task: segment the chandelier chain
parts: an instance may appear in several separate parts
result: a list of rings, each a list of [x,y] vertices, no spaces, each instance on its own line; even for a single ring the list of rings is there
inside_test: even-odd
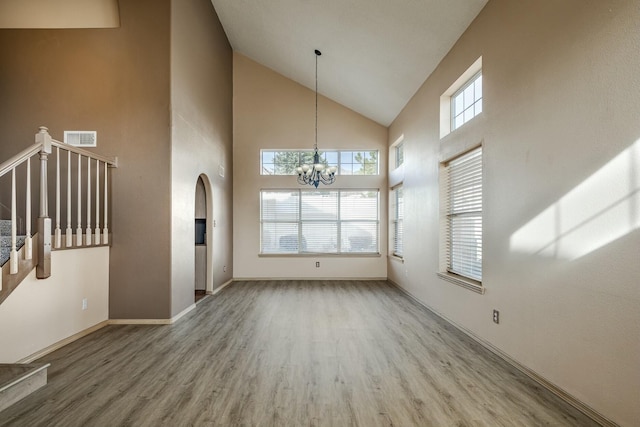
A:
[[[318,139],[318,58],[321,54],[320,50],[315,50],[316,57],[315,62],[315,136],[313,158],[313,164],[301,164],[295,169],[298,176],[297,182],[302,185],[310,185],[316,188],[321,184],[329,185],[335,182],[337,166],[328,166],[326,159],[321,161],[317,143]]]
[[[318,127],[318,54],[316,50],[315,65],[315,142],[314,147],[317,152]]]

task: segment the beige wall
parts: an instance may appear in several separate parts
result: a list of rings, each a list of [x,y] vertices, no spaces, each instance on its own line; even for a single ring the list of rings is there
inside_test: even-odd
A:
[[[621,425],[634,426],[640,418],[640,307],[638,249],[640,245],[640,105],[637,95],[640,91],[640,9],[636,0],[608,1],[555,0],[516,2],[508,0],[491,0],[390,127],[389,142],[405,134],[404,194],[405,198],[405,264],[389,261],[389,277],[426,304]],[[438,162],[465,146],[484,143],[484,295],[478,295],[436,277],[438,266]],[[484,113],[442,140],[439,136],[439,96],[481,55],[483,59]],[[492,324],[493,309],[500,309],[501,325]]]
[[[110,269],[110,318],[170,318],[170,215],[169,40],[170,0],[121,0],[120,5],[121,27],[112,29],[32,30],[0,30],[0,95],[0,127],[1,131],[0,158],[7,158],[33,142],[33,137],[39,125],[47,125],[55,138],[62,139],[64,130],[98,130],[97,153],[119,157],[119,168],[113,171],[110,190],[112,195],[110,226],[113,233]]]
[[[0,363],[14,363],[96,325],[108,320],[109,268],[109,250],[106,246],[96,248],[56,251],[52,252],[52,264],[54,269],[51,277],[46,280],[35,279],[35,268],[7,299],[0,306],[0,337],[2,337],[0,348]],[[82,300],[87,298],[87,309],[82,311]]]
[[[293,278],[338,277],[351,278],[386,277],[386,241],[387,225],[386,202],[386,151],[387,132],[386,128],[324,97],[319,97],[318,118],[318,144],[320,149],[376,149],[380,151],[381,172],[379,176],[339,176],[331,188],[380,188],[380,249],[383,257],[260,257],[259,190],[272,188],[300,188],[294,176],[260,176],[260,149],[312,149],[314,140],[314,92],[262,66],[240,54],[234,52],[234,145],[233,150],[234,172],[234,278]],[[316,261],[321,261],[320,268],[315,267]],[[314,60],[310,50],[310,61]]]
[[[207,279],[207,290],[212,291],[232,278],[232,162],[232,51],[210,0],[174,0],[171,4],[171,114],[172,133],[171,154],[171,311],[173,317],[194,303],[195,275],[194,239],[195,229],[196,184],[199,176],[203,176],[209,206],[207,230],[207,262],[210,273]],[[224,177],[220,176],[220,167],[224,168]]]
[[[119,26],[119,19],[118,0],[3,0],[0,4],[0,28],[113,28]]]

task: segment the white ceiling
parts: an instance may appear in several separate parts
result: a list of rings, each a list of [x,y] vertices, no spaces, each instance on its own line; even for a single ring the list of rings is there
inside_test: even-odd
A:
[[[231,45],[234,50],[279,73],[310,88],[314,88],[315,48],[322,52],[318,62],[319,93],[385,126],[391,123],[484,6],[488,0],[212,0]]]

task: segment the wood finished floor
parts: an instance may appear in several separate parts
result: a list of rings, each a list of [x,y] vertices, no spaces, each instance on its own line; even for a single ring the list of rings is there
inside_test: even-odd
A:
[[[167,326],[108,326],[41,359],[51,363],[48,386],[0,413],[0,426],[387,426],[587,426],[596,424],[442,321],[385,281],[273,281],[269,282],[239,282],[200,302],[197,308],[175,324]]]

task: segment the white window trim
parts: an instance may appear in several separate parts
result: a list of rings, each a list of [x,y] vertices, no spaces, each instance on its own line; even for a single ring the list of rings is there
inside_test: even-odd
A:
[[[451,100],[455,100],[457,96],[464,92],[468,88],[472,85],[474,85],[478,78],[482,78],[482,69],[474,75],[450,97]],[[455,113],[455,102],[451,102],[450,122],[451,129],[456,130],[463,126],[482,112],[476,114],[470,119],[465,121],[459,126],[455,128],[455,121],[457,116]],[[482,100],[482,96],[480,99],[474,99],[473,103],[468,107],[458,114],[458,115],[463,114],[464,116],[466,110],[476,106],[475,105]]]
[[[452,96],[473,77],[482,70],[482,57],[480,57],[440,96],[440,137],[441,139],[450,134],[452,130],[451,113],[452,110],[451,103]]]
[[[259,220],[260,226],[260,237],[261,241],[258,255],[261,257],[303,257],[316,256],[339,257],[380,257],[380,204],[381,200],[379,188],[344,188],[332,190],[310,190],[277,188],[279,189],[260,189],[260,195],[263,192],[298,192],[299,196],[299,203],[302,203],[301,197],[303,192],[335,191],[339,193],[338,198],[338,212],[340,212],[340,193],[377,191],[378,198],[377,203],[376,222],[376,237],[377,247],[375,252],[313,252],[309,251],[301,252],[262,252],[262,223],[265,222],[269,223],[278,221],[263,221],[262,216],[262,205],[260,208],[260,216]],[[360,220],[343,220],[338,217],[336,221],[339,225]],[[298,228],[299,238],[301,231],[300,226],[304,221],[299,218],[297,222],[299,224]],[[338,246],[340,237],[340,227],[338,227]]]
[[[322,152],[334,152],[338,153],[338,160],[335,165],[338,169],[337,174],[336,175],[344,177],[353,176],[380,176],[380,150],[376,149],[327,149],[325,150],[318,150]],[[340,154],[344,152],[349,152],[353,153],[358,152],[377,152],[376,171],[372,174],[349,174],[341,175],[340,170],[342,163]],[[312,153],[313,150],[305,149],[272,149],[260,149],[259,167],[260,169],[259,174],[262,176],[295,176],[294,173],[285,175],[275,174],[266,174],[264,173],[263,153],[268,152],[288,152],[301,154],[302,153]]]
[[[396,150],[398,146],[403,145],[404,141],[404,134],[402,134],[390,145],[389,150],[389,163],[391,172],[392,171],[400,168],[404,165],[404,161],[401,165],[397,165],[397,152]]]
[[[390,249],[391,247],[390,256],[395,258],[402,259],[404,258],[404,249],[402,254],[398,254],[396,251],[396,236],[397,224],[400,220],[398,217],[398,205],[397,200],[398,190],[402,190],[404,199],[404,189],[402,184],[400,184],[391,189],[391,206],[392,210],[390,213],[391,220],[391,224]],[[403,223],[403,248],[404,246],[404,225]],[[404,224],[404,217],[401,219]]]
[[[440,226],[439,249],[440,254],[439,258],[439,270],[437,274],[440,278],[449,282],[480,294],[484,294],[486,289],[481,281],[474,280],[474,279],[459,275],[448,271],[448,265],[449,261],[447,253],[448,232],[447,219],[448,219],[447,204],[443,202],[443,196],[448,190],[448,183],[446,179],[443,179],[444,175],[444,170],[448,163],[470,152],[479,148],[483,148],[483,157],[484,155],[484,148],[482,143],[470,147],[445,160],[440,163],[440,180],[439,184],[440,188]],[[484,165],[484,156],[482,161]]]

